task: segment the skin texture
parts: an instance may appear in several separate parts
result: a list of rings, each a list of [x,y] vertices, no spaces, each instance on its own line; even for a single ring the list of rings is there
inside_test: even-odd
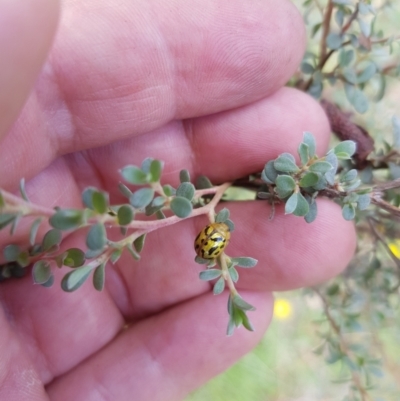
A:
[[[193,177],[202,173],[218,184],[262,169],[266,161],[285,151],[295,152],[304,130],[315,133],[320,154],[327,148],[330,127],[320,106],[308,96],[283,86],[297,68],[306,45],[301,16],[289,1],[207,0],[184,1],[180,0],[64,0],[57,32],[58,6],[56,0],[0,0],[0,53],[3,57],[0,72],[0,169],[1,187],[14,192],[21,177],[28,179],[27,192],[33,202],[50,207],[81,207],[80,190],[91,184],[109,191],[112,202],[122,201],[117,191],[118,169],[128,164],[139,164],[145,156],[165,160],[164,181],[176,185],[180,168],[188,168]],[[343,270],[355,249],[354,227],[341,218],[339,207],[323,199],[316,222],[308,226],[302,219],[284,215],[279,207],[274,221],[268,221],[269,210],[264,202],[227,204],[237,228],[226,251],[233,256],[250,255],[260,260],[257,268],[242,272],[238,287],[245,299],[258,307],[250,316],[256,330],[255,334],[239,328],[233,337],[226,338],[226,294],[214,298],[207,283],[198,281],[199,266],[194,264],[193,239],[207,223],[205,218],[190,219],[152,233],[147,239],[140,263],[124,254],[116,266],[107,266],[106,289],[100,294],[88,283],[74,293],[63,294],[58,283],[65,271],[56,271],[56,285],[49,289],[33,285],[30,277],[0,285],[0,399],[9,401],[124,400],[178,400],[235,362],[258,343],[270,323],[273,304],[271,291],[297,288],[323,282]],[[84,232],[67,237],[65,247],[84,246]],[[2,232],[0,246],[6,246],[8,239]]]

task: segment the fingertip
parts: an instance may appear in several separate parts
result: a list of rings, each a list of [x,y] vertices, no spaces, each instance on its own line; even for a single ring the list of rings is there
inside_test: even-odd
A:
[[[31,89],[49,50],[55,34],[59,11],[59,2],[54,0],[9,0],[0,2],[0,52],[2,56],[2,63],[0,71],[0,103],[1,107],[0,124],[0,137],[5,134],[17,116]]]

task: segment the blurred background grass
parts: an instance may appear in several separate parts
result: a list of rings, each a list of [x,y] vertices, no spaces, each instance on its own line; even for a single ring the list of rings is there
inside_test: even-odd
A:
[[[349,371],[337,363],[328,365],[322,356],[314,353],[321,341],[317,334],[316,320],[322,317],[322,306],[316,298],[305,296],[302,290],[285,293],[277,293],[273,320],[269,330],[259,345],[249,354],[231,368],[186,398],[186,401],[329,401],[343,400],[348,391],[349,382],[340,382]],[[367,337],[381,352],[384,368],[384,376],[379,378],[379,387],[371,392],[375,401],[381,400],[400,401],[400,317],[398,313],[387,321],[387,325],[378,330],[364,331],[352,334],[354,336]],[[371,104],[368,112],[361,116],[354,112],[355,121],[368,128],[369,132],[373,134],[379,144],[380,139],[391,137],[391,118],[395,114],[400,117],[400,84],[395,78],[389,78],[387,84],[387,91],[382,101]],[[384,28],[386,36],[400,33],[400,1],[372,0],[374,6],[391,3],[391,12],[385,12],[377,21],[377,25]],[[352,110],[342,90],[328,89],[325,95],[346,109]],[[230,197],[234,196],[240,199],[248,199],[249,193],[242,193],[236,189],[237,193],[231,193]],[[317,46],[318,37],[314,42],[310,40],[309,47]],[[303,11],[301,5],[303,1],[295,0],[294,3]],[[308,15],[307,18],[321,18],[317,15]],[[320,5],[325,3],[319,0]]]

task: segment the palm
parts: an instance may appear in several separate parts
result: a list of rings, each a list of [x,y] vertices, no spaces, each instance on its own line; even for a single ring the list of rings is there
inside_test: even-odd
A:
[[[139,164],[146,155],[166,161],[164,181],[176,185],[179,168],[188,168],[192,174],[206,174],[215,182],[227,181],[261,169],[265,161],[284,151],[295,151],[303,130],[311,130],[317,137],[321,148],[327,144],[330,130],[318,105],[305,95],[289,89],[280,89],[296,68],[304,49],[301,21],[292,6],[281,0],[271,1],[266,5],[241,0],[198,2],[133,2],[121,0],[119,4],[87,0],[66,2],[59,32],[46,66],[16,123],[0,146],[0,168],[3,188],[14,189],[21,176],[29,179],[28,192],[33,202],[48,206],[80,207],[80,190],[90,184],[108,190],[114,203],[119,201],[116,184],[119,180],[118,169],[128,164]],[[241,277],[242,292],[258,309],[251,317],[257,331],[251,334],[240,330],[228,341],[224,335],[227,320],[224,296],[212,297],[208,285],[197,280],[198,268],[193,262],[192,238],[206,221],[194,219],[155,232],[148,236],[141,263],[134,262],[125,254],[116,266],[107,266],[106,290],[99,294],[89,284],[70,294],[62,293],[58,285],[48,289],[32,285],[30,278],[4,284],[0,290],[3,307],[0,342],[2,381],[0,398],[11,400],[101,400],[150,399],[175,400],[227,367],[258,342],[269,322],[272,304],[270,291],[310,285],[326,279],[344,267],[354,248],[353,227],[335,217],[341,212],[328,202],[321,202],[318,222],[308,226],[299,219],[278,215],[272,223],[267,221],[268,207],[261,203],[228,204],[237,228],[227,252],[235,256],[250,255],[259,259],[259,267]],[[66,246],[84,247],[83,233],[67,237]],[[25,94],[29,84],[10,80],[10,90],[25,85],[14,93]],[[45,43],[52,30],[50,22],[36,38]],[[17,110],[21,97],[7,99],[11,110]],[[32,56],[32,78],[41,56]],[[9,122],[3,118],[3,134]]]

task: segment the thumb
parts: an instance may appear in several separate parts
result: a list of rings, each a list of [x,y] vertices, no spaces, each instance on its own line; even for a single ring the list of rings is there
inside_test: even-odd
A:
[[[56,29],[59,11],[59,2],[55,0],[0,0],[0,52],[1,56],[0,75],[0,138],[4,137],[11,125],[18,115],[31,89],[50,48]]]

